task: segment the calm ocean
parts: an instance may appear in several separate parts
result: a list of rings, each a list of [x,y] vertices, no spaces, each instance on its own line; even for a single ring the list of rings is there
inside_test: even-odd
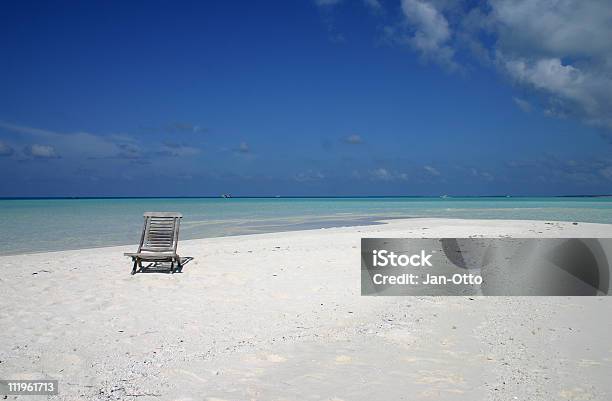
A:
[[[181,226],[181,239],[187,239],[244,234],[370,223],[379,218],[439,217],[497,219],[526,219],[612,223],[612,198],[586,198],[325,198],[161,198],[99,199],[52,199],[0,200],[0,254],[10,254],[95,247],[137,243],[142,226],[142,212],[147,211],[181,211],[184,216]]]

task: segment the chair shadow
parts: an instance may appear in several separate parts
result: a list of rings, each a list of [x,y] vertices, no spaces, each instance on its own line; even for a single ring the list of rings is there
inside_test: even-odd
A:
[[[171,262],[152,262],[145,266],[144,263],[141,268],[137,270],[137,273],[154,273],[171,274]],[[174,274],[181,273],[185,265],[194,259],[193,257],[181,257],[181,266],[177,267],[175,263]]]

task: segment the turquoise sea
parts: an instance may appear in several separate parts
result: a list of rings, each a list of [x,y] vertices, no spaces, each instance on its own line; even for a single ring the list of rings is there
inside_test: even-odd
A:
[[[324,227],[353,225],[371,223],[380,218],[440,217],[495,219],[525,219],[612,223],[612,197],[534,198],[425,198],[389,197],[385,198],[156,198],[90,199],[0,199],[0,254],[11,254],[95,247],[138,243],[142,224],[142,213],[146,211],[180,211],[184,216],[181,226],[181,239],[187,239]]]

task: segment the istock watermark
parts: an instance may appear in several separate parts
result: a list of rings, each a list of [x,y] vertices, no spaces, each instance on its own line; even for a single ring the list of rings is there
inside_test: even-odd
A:
[[[431,267],[430,258],[434,255],[425,253],[425,250],[421,250],[421,253],[412,255],[400,254],[399,255],[392,251],[390,252],[386,250],[372,250],[373,260],[373,267],[399,266],[404,267],[408,266],[421,267],[427,266]]]
[[[527,238],[464,238],[408,239],[369,238],[362,239],[361,260],[361,295],[609,295],[612,286],[609,262],[612,258],[612,238],[592,239],[559,238],[555,239]]]

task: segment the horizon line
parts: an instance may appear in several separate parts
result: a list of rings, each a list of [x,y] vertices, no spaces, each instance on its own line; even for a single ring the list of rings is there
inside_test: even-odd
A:
[[[0,200],[68,200],[91,199],[227,199],[329,199],[337,199],[376,198],[440,198],[444,199],[461,198],[587,198],[612,197],[612,194],[546,195],[448,195],[443,195],[341,195],[337,196],[331,195],[311,195],[307,196],[293,195],[289,196],[277,195],[272,195],[252,196],[250,195],[225,197],[221,195],[213,196],[35,196],[31,197],[25,196],[18,196],[0,197]]]

